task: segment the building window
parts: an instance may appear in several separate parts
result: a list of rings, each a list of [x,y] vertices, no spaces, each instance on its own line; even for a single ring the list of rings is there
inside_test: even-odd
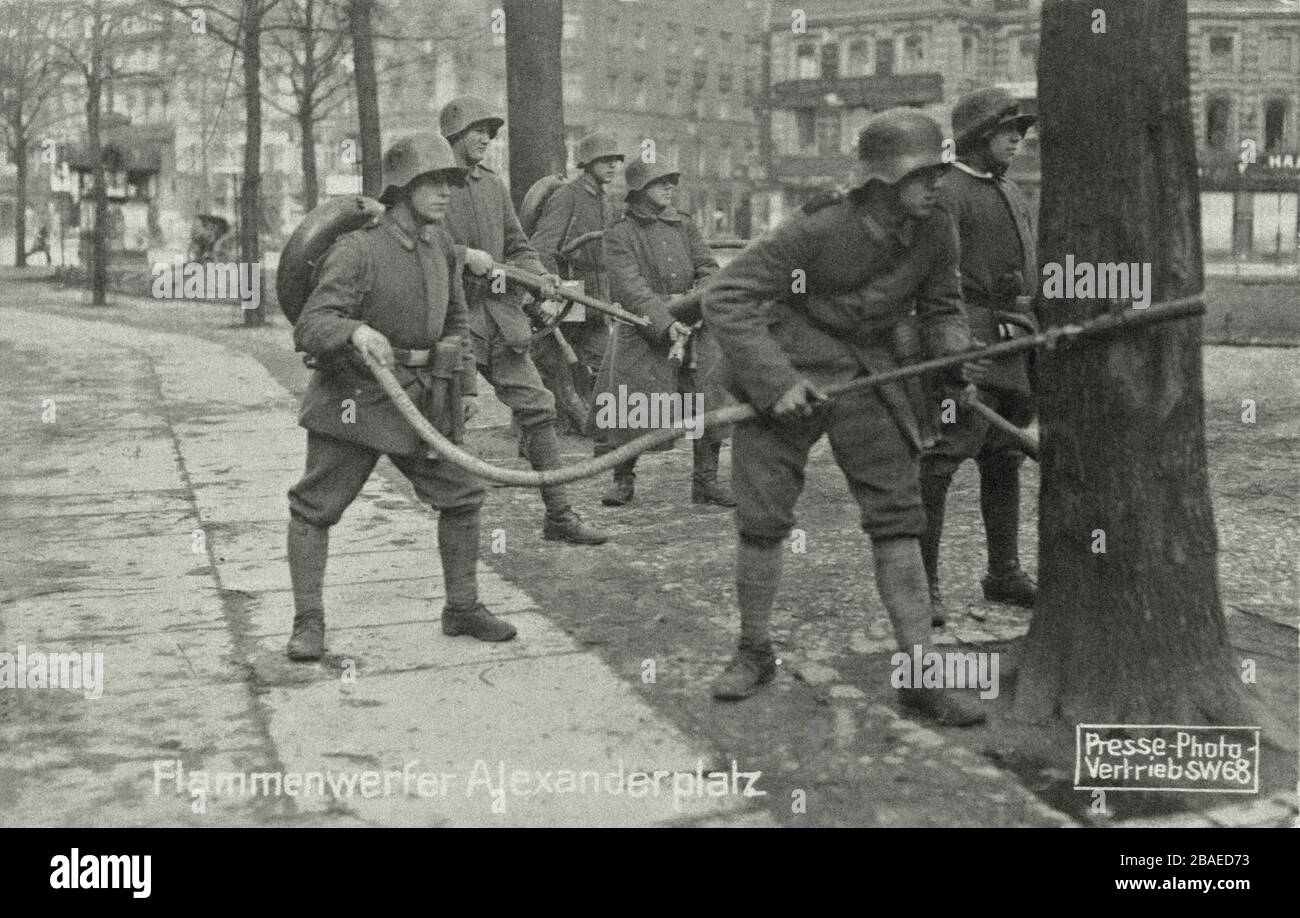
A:
[[[703,58],[705,46],[707,38],[707,30],[703,29],[695,29],[695,38],[692,53],[693,58],[697,60]]]
[[[1225,97],[1215,97],[1207,100],[1205,134],[1207,147],[1213,149],[1224,149],[1228,147],[1230,139],[1231,105],[1231,100]]]
[[[852,77],[871,75],[870,59],[870,42],[864,39],[856,39],[849,44],[845,72],[845,76]]]
[[[646,79],[644,75],[636,75],[633,79],[633,107],[643,111],[646,107]]]
[[[976,39],[974,35],[967,34],[962,36],[962,64],[963,72],[971,76],[977,68],[977,58],[978,48]]]
[[[796,66],[794,75],[796,79],[815,79],[817,74],[816,47],[810,43],[802,43],[796,50]]]
[[[693,74],[693,89],[698,92],[704,90],[707,84],[707,64],[700,63],[696,65]]]
[[[734,87],[734,79],[733,70],[730,65],[721,65],[719,69],[718,82],[718,91],[721,93],[731,93]]]
[[[634,47],[638,50],[645,51],[647,42],[645,26],[641,23],[636,23],[633,27],[633,37],[632,42]]]
[[[733,155],[730,146],[722,146],[718,153],[718,158],[717,162],[719,175],[724,178],[730,178],[732,173],[733,165]]]
[[[796,109],[797,148],[801,151],[806,151],[814,145],[816,138],[816,112],[814,108]]]
[[[1030,37],[1023,37],[1019,41],[1020,74],[1027,79],[1033,78],[1036,74],[1038,53],[1038,39]]]
[[[910,69],[914,69],[923,65],[924,59],[924,38],[921,34],[913,33],[904,37],[903,46],[903,64]]]
[[[620,101],[620,83],[621,72],[612,70],[607,73],[606,82],[606,91],[610,100],[617,106]]]
[[[671,55],[679,54],[681,33],[680,26],[673,24],[667,25],[666,40],[666,52]]]
[[[607,16],[605,20],[609,46],[616,47],[620,44],[619,23],[619,18],[615,16]]]
[[[584,76],[582,70],[566,70],[563,77],[565,101],[574,105],[582,105],[584,101]]]
[[[817,146],[819,155],[829,157],[839,155],[841,148],[841,134],[842,120],[841,111],[833,110],[821,113],[817,120]]]
[[[1287,100],[1279,98],[1273,98],[1265,100],[1264,109],[1264,151],[1269,152],[1279,152],[1286,143]]]
[[[1209,40],[1209,52],[1210,66],[1214,69],[1228,70],[1233,68],[1235,40],[1233,35],[1210,35]]]
[[[666,69],[664,72],[664,82],[667,87],[671,88],[675,88],[680,85],[682,73],[680,69]]]
[[[821,76],[825,79],[836,79],[840,76],[839,55],[840,48],[837,42],[828,42],[821,47]]]
[[[1268,46],[1267,59],[1269,68],[1278,71],[1290,71],[1292,67],[1292,37],[1288,35],[1270,35],[1268,39]]]

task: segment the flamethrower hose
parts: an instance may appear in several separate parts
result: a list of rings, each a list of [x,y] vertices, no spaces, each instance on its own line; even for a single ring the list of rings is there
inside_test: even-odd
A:
[[[1107,313],[1083,323],[1059,326],[1028,336],[978,349],[940,357],[825,387],[823,391],[830,397],[864,389],[870,389],[927,373],[957,367],[973,359],[1006,357],[1042,347],[1049,349],[1081,339],[1089,339],[1204,313],[1203,291],[1192,295],[1142,308]],[[391,371],[363,355],[379,384],[420,437],[442,457],[478,477],[506,486],[533,487],[567,483],[603,473],[651,448],[685,436],[685,428],[669,428],[651,431],[600,457],[584,460],[569,466],[541,471],[510,470],[495,466],[463,450],[436,430],[409,398]],[[749,404],[733,404],[705,413],[702,425],[725,425],[753,419],[759,413]]]

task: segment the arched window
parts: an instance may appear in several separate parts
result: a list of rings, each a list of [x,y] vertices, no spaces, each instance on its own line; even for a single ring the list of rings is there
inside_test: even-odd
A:
[[[1281,150],[1286,143],[1288,106],[1286,98],[1270,98],[1265,100],[1264,107],[1264,151],[1273,152]]]

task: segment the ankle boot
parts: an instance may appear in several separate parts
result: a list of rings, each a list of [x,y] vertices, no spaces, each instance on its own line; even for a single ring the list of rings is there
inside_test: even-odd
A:
[[[1019,463],[1001,462],[980,468],[981,512],[984,520],[988,558],[988,574],[981,580],[985,599],[1032,608],[1036,600],[1036,585],[1020,568],[1018,554],[1019,502]]]
[[[742,536],[738,545],[736,576],[737,599],[741,617],[741,635],[737,653],[713,684],[712,693],[715,700],[730,701],[743,699],[774,678],[776,666],[769,635],[771,611],[779,583],[782,562],[782,540],[747,538]]]
[[[502,642],[512,640],[516,635],[516,629],[509,623],[495,616],[480,602],[469,608],[456,608],[449,605],[444,608],[441,621],[443,633],[449,636],[467,635],[486,642]]]
[[[312,525],[300,518],[292,516],[288,527],[287,550],[295,611],[292,634],[286,649],[288,657],[295,661],[315,661],[320,659],[324,651],[323,579],[328,553],[329,528]]]
[[[929,648],[931,608],[918,539],[905,537],[872,542],[877,586],[894,627],[895,637],[901,650],[910,654],[918,645],[922,654]],[[975,703],[963,698],[956,692],[944,689],[911,687],[899,690],[901,703],[909,709],[926,715],[945,725],[964,726],[982,722],[986,717]]]
[[[712,684],[712,695],[715,700],[724,701],[741,700],[752,695],[762,686],[772,681],[776,673],[776,661],[770,642],[752,646],[742,642],[721,675]]]
[[[736,501],[731,492],[717,482],[721,442],[703,436],[693,443],[693,453],[692,502],[696,504],[708,504],[726,507],[736,507]]]
[[[634,500],[635,470],[636,459],[632,459],[615,467],[613,474],[613,483],[610,489],[602,496],[601,501],[602,505],[612,507],[623,506]]]

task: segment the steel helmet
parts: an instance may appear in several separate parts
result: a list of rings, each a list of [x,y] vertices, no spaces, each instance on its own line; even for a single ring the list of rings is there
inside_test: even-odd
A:
[[[462,96],[449,101],[441,110],[439,116],[440,132],[450,141],[474,124],[480,122],[487,122],[490,136],[495,137],[497,132],[506,122],[484,100],[473,96]]]
[[[625,182],[628,196],[635,192],[641,191],[648,185],[658,180],[668,178],[677,181],[680,177],[680,172],[665,163],[659,162],[647,163],[637,157],[625,167]]]
[[[448,177],[465,175],[466,170],[457,161],[449,143],[444,137],[432,132],[422,132],[405,136],[396,140],[383,155],[382,168],[384,187],[379,199],[383,204],[391,204],[398,192],[419,176],[429,173],[447,173]]]
[[[943,132],[935,119],[914,108],[899,107],[887,110],[873,116],[860,131],[857,139],[859,163],[858,174],[862,183],[876,179],[892,185],[897,183],[909,173],[922,168],[943,165]]]
[[[587,135],[579,140],[576,151],[577,167],[583,168],[590,163],[603,158],[616,158],[620,160],[625,160],[624,154],[619,151],[617,141],[611,135],[597,132]]]
[[[1017,100],[1006,90],[994,87],[975,91],[958,98],[952,112],[952,124],[954,137],[958,146],[963,146],[1006,124],[1014,124],[1022,136],[1037,120],[1036,116],[1023,113]]]

